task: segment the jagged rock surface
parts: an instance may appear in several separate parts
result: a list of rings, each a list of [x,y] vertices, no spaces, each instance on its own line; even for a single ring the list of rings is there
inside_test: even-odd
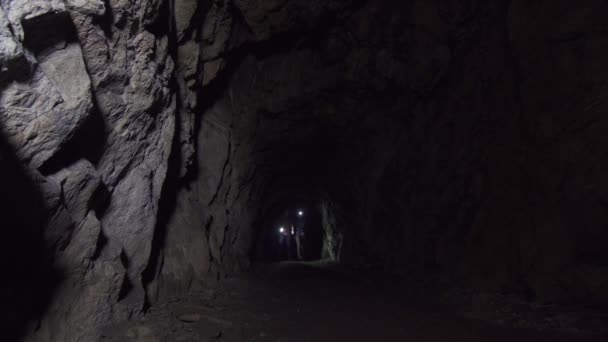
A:
[[[47,211],[43,233],[46,247],[52,258],[57,281],[39,324],[29,336],[30,340],[92,341],[100,337],[99,326],[142,313],[144,302],[141,275],[148,261],[160,195],[166,172],[174,131],[176,93],[171,84],[174,63],[168,47],[168,17],[158,17],[160,2],[136,2],[110,1],[108,8],[100,1],[20,1],[2,1],[2,37],[3,41],[2,62],[1,126],[3,135],[17,159],[29,169],[30,182],[41,190]],[[161,27],[160,33],[152,33],[149,28],[155,25]]]
[[[326,229],[325,255],[342,262],[405,273],[436,269],[491,289],[526,293],[549,300],[608,301],[606,237],[605,124],[606,35],[606,4],[596,0],[584,9],[572,9],[566,1],[406,1],[398,5],[384,0],[355,1],[145,0],[0,0],[0,127],[6,206],[10,235],[2,258],[9,280],[8,305],[16,308],[14,320],[30,319],[32,327],[13,327],[33,341],[95,341],[101,337],[103,325],[142,315],[145,307],[162,297],[204,286],[206,281],[248,268],[251,247],[269,212],[296,192],[319,199]],[[49,276],[57,281],[42,292],[34,279]],[[11,264],[26,245],[37,251]],[[23,305],[18,299],[39,291],[31,300],[39,305]]]

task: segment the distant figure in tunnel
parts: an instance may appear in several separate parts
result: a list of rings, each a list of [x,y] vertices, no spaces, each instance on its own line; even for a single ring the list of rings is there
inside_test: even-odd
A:
[[[303,229],[299,228],[296,224],[296,227],[292,226],[292,229],[294,229],[294,235],[296,247],[296,251],[297,259],[299,260],[303,260],[303,252],[304,234]]]
[[[290,227],[288,237],[289,241],[288,246],[288,260],[292,260],[296,259],[297,254],[296,235],[295,226],[292,224]]]
[[[299,209],[295,218],[295,237],[297,249],[297,254],[298,260],[303,260],[305,257],[305,252],[304,246],[306,241],[304,233],[305,219],[304,211]]]
[[[279,260],[289,259],[289,242],[290,236],[288,232],[284,227],[280,227],[279,230],[279,240],[278,256]]]
[[[305,244],[306,241],[304,231],[304,227],[305,219],[303,210],[293,211],[290,210],[286,212],[281,222],[283,223],[279,228],[279,235],[276,241],[278,242],[277,255],[279,260],[302,260],[306,259]]]

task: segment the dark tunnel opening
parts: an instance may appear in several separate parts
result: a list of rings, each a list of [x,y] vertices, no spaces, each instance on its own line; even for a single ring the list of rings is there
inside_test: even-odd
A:
[[[254,154],[258,170],[257,174],[263,187],[260,210],[254,225],[255,237],[252,242],[252,262],[305,261],[331,259],[326,247],[328,232],[336,227],[324,226],[323,205],[322,199],[340,174],[335,171],[340,169],[340,151],[336,149],[339,140],[345,139],[346,130],[335,124],[327,113],[323,112],[323,105],[318,107],[303,103],[300,109],[291,111],[291,120],[282,122],[280,131],[273,132],[276,128],[269,126],[270,131],[266,134],[259,134]],[[276,118],[268,116],[268,122],[274,122]],[[263,117],[270,115],[262,113]]]
[[[263,220],[264,223],[260,230],[255,247],[255,257],[254,262],[275,262],[288,260],[305,261],[322,260],[322,251],[324,239],[324,231],[320,212],[315,205],[289,202],[289,204],[280,205],[268,215],[268,219]]]

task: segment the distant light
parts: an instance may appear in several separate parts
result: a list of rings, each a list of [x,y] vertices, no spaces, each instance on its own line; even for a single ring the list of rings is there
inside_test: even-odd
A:
[[[295,235],[295,231],[293,225],[291,228],[291,235]]]
[[[280,227],[279,230],[280,233],[284,233],[285,231],[284,227]]]
[[[304,214],[304,212],[302,211],[298,211],[298,216],[303,216]]]

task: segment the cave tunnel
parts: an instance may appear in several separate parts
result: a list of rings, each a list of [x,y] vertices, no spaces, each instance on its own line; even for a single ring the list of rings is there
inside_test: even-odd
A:
[[[0,341],[42,342],[307,341],[605,341],[608,337],[608,134],[608,87],[607,1],[445,0],[208,0],[2,0],[0,4]]]
[[[285,124],[282,135],[262,134],[263,138],[253,144],[259,146],[256,159],[265,189],[261,199],[261,206],[257,241],[254,248],[254,262],[289,260],[318,260],[323,258],[322,251],[326,234],[321,215],[321,198],[326,192],[327,185],[333,177],[333,170],[336,166],[334,160],[338,152],[331,147],[335,145],[336,128],[323,120],[309,120],[310,113],[304,112],[292,114],[296,119]]]
[[[255,258],[252,259],[257,262],[273,262],[285,260],[290,260],[311,261],[323,259],[322,251],[324,238],[324,230],[322,224],[320,212],[313,206],[296,205],[287,207],[281,206],[282,210],[274,211],[274,215],[270,216],[273,219],[265,220],[260,230],[258,241],[255,247]]]

